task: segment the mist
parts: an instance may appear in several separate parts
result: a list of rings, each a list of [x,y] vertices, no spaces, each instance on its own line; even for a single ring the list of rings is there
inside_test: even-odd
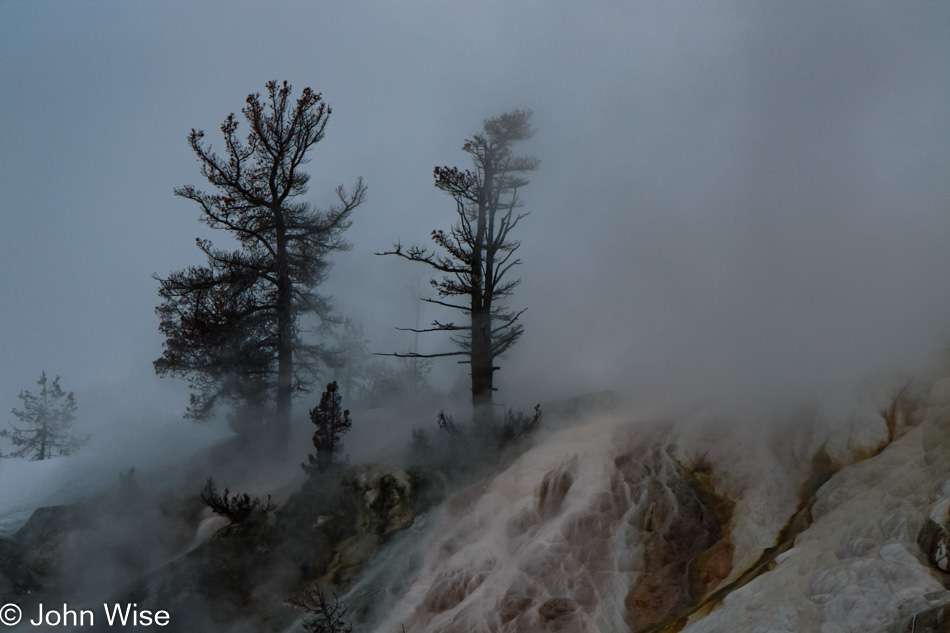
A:
[[[908,379],[941,374],[950,337],[950,38],[950,5],[938,3],[599,3],[594,6],[536,2],[457,5],[425,1],[371,4],[286,2],[263,11],[258,3],[38,3],[10,0],[0,3],[0,184],[0,411],[9,411],[45,370],[79,401],[75,431],[93,438],[78,454],[42,464],[0,459],[0,536],[17,529],[33,509],[112,489],[119,474],[134,466],[145,484],[166,490],[179,474],[191,487],[216,469],[237,479],[222,483],[283,499],[305,478],[297,463],[311,450],[306,412],[318,402],[320,389],[294,402],[295,451],[289,461],[246,474],[227,459],[212,465],[205,451],[232,441],[223,417],[201,426],[181,418],[188,401],[185,382],[155,377],[151,364],[162,352],[154,275],[203,263],[196,236],[226,246],[228,237],[197,222],[198,208],[171,193],[176,186],[204,184],[184,138],[195,127],[220,149],[219,124],[272,78],[320,91],[333,110],[325,137],[311,153],[309,202],[326,209],[336,186],[363,177],[370,191],[344,236],[353,248],[333,255],[333,270],[319,291],[332,297],[337,313],[362,325],[371,353],[403,352],[417,344],[413,334],[396,330],[447,318],[446,312],[418,299],[433,296],[427,269],[375,254],[396,243],[428,245],[430,232],[454,223],[454,202],[431,185],[434,165],[470,167],[461,146],[489,118],[516,108],[531,109],[537,134],[516,149],[542,159],[520,196],[529,215],[517,228],[520,285],[504,304],[523,313],[525,335],[499,362],[496,399],[504,408],[570,410],[572,399],[610,392],[626,419],[724,421],[767,441],[774,428],[791,428],[805,456],[827,436],[823,427],[868,419]],[[426,399],[354,408],[355,428],[344,449],[354,464],[405,455],[413,427],[432,427],[439,409],[465,415],[468,370],[451,359],[435,359]],[[447,335],[423,334],[417,338],[421,353],[452,351]],[[552,429],[573,423],[552,413]]]
[[[253,45],[229,45],[225,34],[251,29],[247,4],[219,15],[209,6],[181,21],[173,4],[163,9],[113,8],[105,21],[63,4],[37,11],[15,1],[4,6],[7,84],[3,141],[2,261],[4,309],[3,409],[45,369],[77,393],[115,383],[116,400],[156,388],[148,365],[161,351],[155,316],[156,289],[149,277],[201,261],[193,237],[224,238],[196,222],[197,212],[170,189],[200,179],[183,137],[192,126],[213,133],[223,117],[273,75],[321,91],[334,110],[326,138],[313,154],[310,202],[329,204],[334,186],[363,175],[371,192],[346,235],[354,250],[339,255],[325,289],[343,313],[361,321],[377,352],[411,346],[393,327],[412,325],[428,278],[409,264],[370,256],[396,241],[426,243],[430,230],[451,224],[451,203],[430,184],[432,165],[466,165],[460,145],[486,118],[515,107],[532,108],[538,135],[522,149],[544,161],[523,194],[529,216],[520,231],[523,282],[509,303],[525,312],[526,334],[498,374],[504,392],[523,382],[527,391],[556,392],[577,382],[582,390],[677,383],[707,395],[727,388],[799,399],[873,371],[913,367],[947,343],[947,148],[944,7],[920,4],[899,7],[857,5],[770,7],[719,2],[700,8],[647,4],[590,8],[497,5],[476,14],[424,3],[357,9],[332,4],[310,20],[280,20],[280,12],[314,11],[288,5],[254,27],[282,42],[266,54]],[[206,60],[226,51],[234,73]],[[421,323],[445,315],[422,306]],[[432,335],[419,344],[445,349]],[[354,35],[337,24],[360,24]]]

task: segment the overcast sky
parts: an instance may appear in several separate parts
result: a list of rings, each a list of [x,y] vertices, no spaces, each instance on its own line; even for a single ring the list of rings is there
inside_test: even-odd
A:
[[[312,152],[310,202],[325,206],[336,186],[364,177],[370,192],[347,235],[355,248],[339,255],[326,289],[342,313],[360,321],[378,352],[408,348],[391,328],[413,324],[426,270],[371,255],[396,241],[425,243],[431,229],[451,226],[455,204],[431,185],[433,165],[469,166],[460,145],[485,119],[515,108],[532,108],[537,135],[520,149],[543,160],[522,198],[531,214],[520,226],[523,283],[509,305],[524,308],[525,335],[503,363],[500,398],[533,399],[611,387],[639,395],[664,390],[694,397],[724,391],[776,398],[818,395],[876,372],[918,369],[950,342],[950,3],[944,2],[386,2],[0,1],[0,424],[44,369],[77,394],[81,417],[108,411],[177,418],[185,404],[181,383],[155,378],[150,363],[161,354],[153,275],[202,262],[193,238],[225,239],[200,224],[195,204],[172,196],[174,186],[203,184],[185,137],[193,126],[220,144],[218,125],[271,78],[320,91],[333,109],[325,140]],[[449,316],[425,307],[422,321]],[[446,349],[429,338],[430,352]]]

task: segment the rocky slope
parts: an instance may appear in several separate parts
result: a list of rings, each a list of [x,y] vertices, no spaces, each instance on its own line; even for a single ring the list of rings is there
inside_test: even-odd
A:
[[[29,615],[42,602],[101,612],[101,603],[136,604],[139,609],[168,611],[175,631],[282,631],[301,616],[283,602],[317,583],[344,589],[358,577],[364,563],[391,535],[412,525],[417,515],[442,498],[442,480],[428,473],[392,467],[364,466],[310,480],[277,508],[231,525],[220,518],[202,519],[202,505],[195,497],[166,499],[162,506],[143,496],[108,497],[69,505],[39,508],[12,538],[0,539],[0,591]],[[84,631],[122,631],[121,626],[109,626],[104,617],[97,617],[93,626],[82,627]],[[103,593],[106,587],[119,587],[111,595]],[[128,631],[139,630],[129,622]]]
[[[449,499],[431,536],[424,569],[378,630],[437,633],[649,631],[671,633],[818,631],[825,633],[943,630],[950,593],[945,590],[950,540],[950,382],[944,380],[901,421],[911,426],[889,430],[879,417],[878,440],[840,454],[844,467],[813,441],[792,436],[757,455],[751,443],[725,431],[709,456],[685,454],[677,447],[682,433],[672,424],[635,424],[621,419],[604,419],[562,431],[526,453],[502,473]],[[801,454],[809,446],[812,460],[781,460],[782,452]]]
[[[109,600],[170,611],[177,631],[299,631],[301,614],[283,606],[283,599],[316,585],[331,587],[347,600],[358,631],[437,633],[493,633],[633,631],[655,633],[775,632],[784,631],[915,633],[946,630],[950,615],[950,380],[936,383],[914,403],[857,419],[845,434],[799,422],[766,430],[719,421],[638,422],[627,414],[590,414],[584,423],[539,436],[533,446],[493,472],[442,499],[445,483],[436,473],[363,465],[344,477],[310,482],[275,509],[236,526],[200,519],[201,507],[189,502],[142,503],[134,494],[108,502],[40,509],[14,537],[0,541],[0,587],[26,608],[40,599],[67,596],[63,581],[98,577],[102,570],[77,565],[108,551],[118,591]],[[140,533],[140,539],[103,539],[103,525]],[[173,524],[181,530],[151,528]]]

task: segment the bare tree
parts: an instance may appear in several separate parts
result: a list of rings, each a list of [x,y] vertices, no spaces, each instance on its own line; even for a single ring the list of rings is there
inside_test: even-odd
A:
[[[524,332],[519,319],[524,310],[516,311],[502,306],[498,301],[510,295],[521,279],[508,279],[509,270],[522,262],[513,256],[521,244],[510,235],[527,213],[517,211],[522,206],[518,190],[528,183],[525,174],[536,169],[541,161],[534,157],[513,155],[512,144],[533,137],[534,131],[530,125],[531,111],[516,110],[484,121],[483,131],[466,141],[462,149],[472,156],[474,171],[444,166],[434,168],[435,186],[453,198],[458,222],[449,231],[435,230],[430,236],[436,248],[394,244],[393,249],[379,254],[394,255],[429,266],[442,276],[430,282],[440,297],[422,299],[433,304],[461,311],[468,319],[467,324],[436,320],[427,328],[399,328],[414,332],[450,332],[458,350],[436,354],[396,353],[387,355],[406,358],[465,356],[471,367],[471,392],[476,419],[491,415],[495,359],[511,347]],[[457,304],[452,297],[463,297]]]
[[[309,175],[302,170],[311,148],[322,139],[331,111],[319,94],[306,87],[294,102],[290,84],[270,81],[264,98],[258,93],[249,95],[242,111],[249,128],[245,142],[238,137],[238,119],[231,113],[221,126],[225,144],[222,156],[203,143],[204,132],[193,129],[187,138],[214,193],[207,193],[190,185],[175,189],[175,194],[199,204],[202,220],[212,228],[228,230],[241,246],[233,252],[216,248],[207,240],[197,240],[198,247],[207,257],[207,266],[191,267],[159,279],[163,304],[157,308],[166,342],[163,356],[154,362],[156,373],[185,376],[191,381],[192,397],[188,415],[201,420],[223,399],[258,414],[273,409],[276,440],[285,436],[289,427],[292,392],[308,388],[317,379],[319,363],[329,352],[325,346],[304,342],[300,336],[302,320],[313,317],[315,327],[324,326],[334,318],[327,300],[313,291],[329,271],[329,253],[350,247],[340,236],[350,224],[349,215],[365,198],[366,188],[360,178],[350,191],[337,187],[338,204],[320,212],[298,198],[308,191]]]
[[[333,594],[329,598],[320,588],[311,588],[299,600],[289,598],[284,603],[306,611],[307,616],[303,623],[303,628],[307,631],[313,633],[352,633],[353,628],[346,618],[347,606]]]

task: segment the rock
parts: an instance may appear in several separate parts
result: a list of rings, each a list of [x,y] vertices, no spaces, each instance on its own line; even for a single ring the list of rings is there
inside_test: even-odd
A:
[[[345,587],[355,582],[364,565],[380,545],[396,532],[409,528],[414,523],[416,516],[441,500],[444,493],[444,483],[438,473],[422,469],[404,469],[396,467],[375,465],[365,465],[354,468],[343,477],[343,489],[352,492],[351,500],[354,504],[354,515],[348,537],[336,542],[331,558],[324,567],[320,582]]]
[[[910,606],[909,612],[896,623],[888,628],[888,633],[945,633],[950,627],[950,599],[945,592],[937,592],[922,596]]]
[[[39,589],[41,585],[35,576],[33,570],[23,560],[23,548],[19,542],[10,538],[0,538],[0,596],[15,598]]]
[[[442,480],[435,473],[384,466],[371,465],[359,467],[347,477],[357,495],[361,509],[359,532],[375,532],[382,541],[394,532],[406,529],[411,526],[417,514],[440,502],[444,493]]]
[[[534,604],[538,592],[536,588],[519,583],[510,585],[498,605],[497,610],[500,622],[504,624],[509,622],[520,616]]]
[[[640,630],[668,620],[696,603],[731,573],[734,547],[725,535],[732,509],[731,502],[715,494],[708,472],[689,472],[658,448],[639,459],[632,457],[615,461],[631,491],[631,497],[639,500],[637,517],[643,532],[641,574],[628,593],[625,601],[633,630]]]
[[[931,519],[927,519],[918,531],[917,543],[921,550],[926,556],[932,567],[944,573],[950,573],[950,526],[938,524]]]
[[[379,546],[388,536],[413,524],[417,515],[441,499],[444,483],[435,473],[377,466],[356,468],[343,478],[337,473],[311,478],[277,509],[224,527],[216,516],[202,523],[201,514],[208,512],[196,496],[183,499],[180,494],[104,496],[70,505],[38,509],[13,537],[0,539],[0,597],[7,596],[28,612],[37,601],[72,601],[82,591],[82,600],[137,604],[142,609],[169,611],[177,631],[275,632],[285,630],[299,615],[282,604],[285,598],[299,593],[316,580],[337,581],[342,588],[354,579]],[[96,619],[103,632],[110,627]]]
[[[572,619],[579,606],[576,602],[567,598],[560,597],[549,599],[538,608],[538,613],[541,621],[550,628],[555,629],[561,628]]]
[[[939,570],[945,572],[950,571],[950,560],[947,559],[950,554],[950,534],[943,530],[936,538],[931,552],[930,559],[931,563]]]
[[[0,538],[0,596],[11,596],[12,601],[24,607],[39,602],[41,593],[47,585],[54,584],[66,554],[72,549],[74,532],[85,528],[90,514],[78,505],[66,506],[54,506],[38,508],[12,538]]]
[[[537,511],[532,508],[524,508],[509,518],[506,527],[506,533],[509,539],[513,539],[524,534],[540,522],[541,518]]]
[[[542,519],[547,519],[557,514],[563,501],[574,482],[575,478],[574,472],[570,466],[560,466],[545,474],[541,483],[538,495],[538,513]]]
[[[16,534],[14,538],[19,542],[24,561],[36,574],[46,577],[58,570],[65,549],[68,545],[71,535],[88,525],[90,513],[76,505],[68,506],[54,506],[38,508]]]
[[[317,481],[311,480],[277,509],[219,529],[194,549],[129,584],[108,602],[137,603],[140,609],[163,609],[171,614],[177,631],[281,631],[291,624],[298,614],[282,605],[284,599],[303,590],[307,584],[324,573],[333,558],[336,545],[354,535],[358,505],[334,476]]]
[[[635,583],[626,596],[625,605],[630,614],[633,630],[637,631],[663,621],[690,604],[685,580],[686,566],[678,563],[651,570]]]
[[[422,604],[433,613],[438,613],[449,610],[459,604],[479,587],[485,579],[492,566],[491,561],[487,561],[483,566],[476,568],[461,568],[445,570],[436,577],[425,597]]]
[[[696,596],[705,596],[716,588],[731,572],[733,568],[733,558],[735,550],[734,544],[727,539],[722,539],[697,557],[690,568],[690,594]]]

